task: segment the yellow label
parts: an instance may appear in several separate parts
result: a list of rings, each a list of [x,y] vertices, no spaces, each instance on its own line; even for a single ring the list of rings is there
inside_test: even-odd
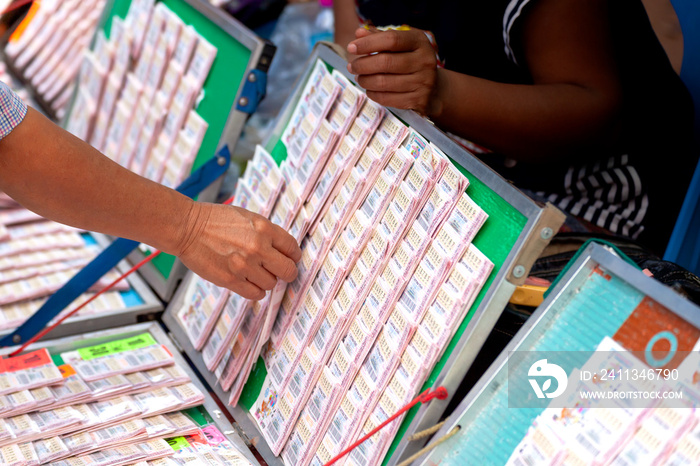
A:
[[[369,271],[372,268],[377,261],[377,256],[376,258],[369,247],[365,247],[360,257],[360,258]]]
[[[456,308],[457,302],[454,296],[450,295],[448,292],[443,289],[441,289],[438,293],[436,297],[436,301],[440,307],[442,307],[446,312],[450,312]]]
[[[390,323],[396,328],[399,334],[402,334],[407,325],[407,321],[405,317],[402,312],[397,309],[392,313],[389,319]]]
[[[346,355],[345,351],[342,351],[339,346],[334,353],[333,360],[339,369],[341,374],[345,374],[347,371],[350,363]]]
[[[370,147],[374,152],[376,155],[381,157],[384,153],[386,149],[386,146],[381,142],[380,138],[374,137],[371,143]]]
[[[304,370],[306,374],[309,374],[314,365],[314,360],[309,356],[308,351],[305,351],[302,356],[300,361],[300,365],[303,370]]]
[[[437,338],[441,333],[445,323],[439,322],[434,312],[429,310],[426,314],[421,324],[434,338]]]
[[[394,272],[393,268],[387,265],[384,269],[382,274],[381,276],[389,287],[393,289],[396,285],[397,281],[397,278]]]
[[[369,171],[373,163],[376,158],[370,150],[365,150],[356,165],[357,169],[359,169],[360,173],[365,174]]]
[[[350,335],[354,338],[358,345],[362,344],[366,337],[367,336],[364,330],[358,320],[356,318],[351,325],[350,330]],[[370,315],[370,319],[374,319],[371,317]]]
[[[344,314],[350,309],[352,305],[352,301],[349,295],[348,296],[348,291],[345,285],[341,287],[335,299]]]
[[[393,202],[397,207],[400,214],[405,214],[409,209],[412,202],[412,198],[406,193],[402,185],[397,191],[394,197]]]
[[[395,118],[388,114],[383,120],[380,126],[381,130],[386,132],[389,136],[394,136],[399,133],[400,129],[401,129],[399,125],[401,125]]]
[[[419,365],[409,351],[405,351],[402,357],[401,362],[402,365],[408,374],[412,377],[417,373],[419,368]]]
[[[372,312],[367,304],[364,304],[361,309],[359,314],[367,329],[372,330],[376,323],[376,319]]]
[[[393,377],[389,383],[389,387],[400,400],[404,400],[407,394],[406,388],[400,383],[398,378]]]

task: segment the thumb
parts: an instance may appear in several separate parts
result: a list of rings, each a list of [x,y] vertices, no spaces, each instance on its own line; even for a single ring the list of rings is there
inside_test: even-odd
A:
[[[376,28],[373,26],[365,26],[367,27],[362,26],[355,30],[355,36],[357,39],[361,38],[366,37],[376,32],[378,32]]]

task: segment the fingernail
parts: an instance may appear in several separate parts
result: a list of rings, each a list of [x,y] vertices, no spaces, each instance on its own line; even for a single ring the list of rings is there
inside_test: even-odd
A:
[[[357,52],[357,48],[356,44],[350,43],[347,47],[347,51],[352,54],[356,54]]]
[[[350,62],[349,64],[348,62],[347,67],[348,72],[352,73],[352,66]]]

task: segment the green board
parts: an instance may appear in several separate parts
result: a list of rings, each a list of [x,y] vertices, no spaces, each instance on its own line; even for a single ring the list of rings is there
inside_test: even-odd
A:
[[[219,148],[219,144],[242,81],[248,69],[252,51],[226,31],[219,26],[186,0],[160,0],[186,24],[194,27],[199,34],[217,48],[217,54],[203,88],[203,98],[195,108],[198,114],[209,124],[192,169],[194,171],[213,156]],[[107,5],[101,28],[108,38],[113,18],[118,17],[125,20],[132,0],[115,0]],[[173,255],[161,254],[151,262],[166,281],[170,275],[176,259]]]
[[[251,51],[196,9],[183,0],[161,0],[165,5],[182,19],[185,23],[194,27],[200,35],[217,48],[217,55],[203,88],[204,97],[196,108],[197,112],[209,125],[193,166],[193,171],[212,157],[217,151],[220,139],[232,108],[241,83],[248,67]],[[152,261],[156,269],[168,280],[175,261],[175,256],[162,254]],[[126,16],[131,0],[116,0],[114,12],[123,18]]]
[[[524,230],[529,219],[506,200],[469,171],[451,159],[451,160],[469,180],[470,184],[466,191],[473,200],[490,216],[472,243],[494,263],[494,269],[442,356],[428,377],[421,391],[432,386],[445,366],[453,350],[461,338],[474,315]],[[263,360],[259,358],[243,390],[239,404],[249,412],[261,390],[267,373]],[[274,137],[264,145],[278,164],[287,158],[287,150],[280,137],[289,120],[289,113],[286,121],[278,122]],[[388,462],[418,410],[418,404],[407,413],[383,463]],[[295,105],[295,101],[288,103],[292,109]]]

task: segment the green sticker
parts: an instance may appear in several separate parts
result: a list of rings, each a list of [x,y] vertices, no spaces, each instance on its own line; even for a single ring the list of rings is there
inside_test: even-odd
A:
[[[167,439],[166,440],[171,447],[172,447],[175,452],[180,451],[190,447],[190,443],[186,439],[185,437],[181,436]]]
[[[144,333],[133,337],[132,337],[102,344],[78,349],[78,352],[83,360],[88,360],[121,352],[133,350],[158,344],[150,333]]]

